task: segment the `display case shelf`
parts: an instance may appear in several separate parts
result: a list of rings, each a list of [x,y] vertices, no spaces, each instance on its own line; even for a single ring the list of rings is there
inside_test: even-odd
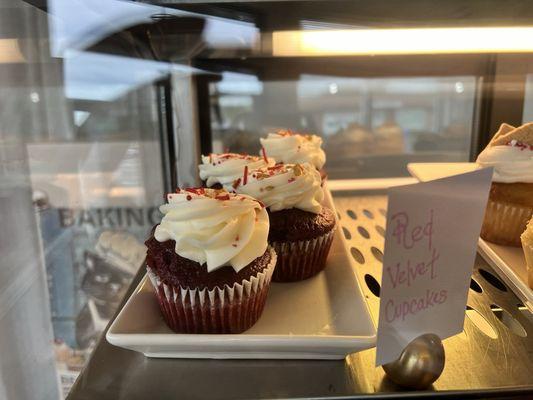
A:
[[[213,398],[226,399],[265,398],[336,398],[346,396],[357,398],[378,395],[388,398],[406,398],[438,395],[462,398],[533,396],[533,362],[530,353],[533,343],[533,317],[483,259],[478,255],[475,261],[468,299],[464,329],[462,333],[445,340],[446,364],[443,374],[426,392],[411,392],[397,386],[386,378],[382,368],[375,368],[375,348],[349,355],[343,361],[261,360],[211,360],[149,359],[138,353],[115,347],[101,339],[92,357],[69,395],[72,400],[89,398],[110,399],[121,397],[130,399],[153,398]],[[384,239],[387,198],[384,191],[345,191],[333,193],[341,231],[353,257],[352,264],[361,285],[373,317],[377,321],[379,306],[379,287]],[[140,271],[138,279],[145,273]]]

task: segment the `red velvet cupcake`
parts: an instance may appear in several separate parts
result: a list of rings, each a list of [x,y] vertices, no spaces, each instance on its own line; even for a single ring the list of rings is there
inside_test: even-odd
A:
[[[276,251],[278,258],[273,280],[277,282],[287,282],[304,280],[317,274],[325,268],[327,256],[332,243],[335,226],[335,216],[329,208],[322,206],[324,195],[321,186],[320,173],[309,163],[302,164],[279,164],[273,167],[258,169],[245,174],[236,189],[237,193],[245,193],[263,202],[268,210],[270,221],[269,243]]]
[[[261,138],[260,140],[263,150],[269,157],[273,157],[279,163],[292,164],[297,163],[301,164],[308,163],[314,166],[320,173],[323,183],[328,176],[323,168],[326,160],[325,152],[321,148],[322,144],[322,140],[319,136],[311,134],[302,134],[288,130],[278,130],[277,132],[268,134],[266,138]]]
[[[233,153],[224,153],[218,154],[212,153],[207,156],[202,156],[202,164],[199,165],[199,174],[205,186],[219,189],[223,188],[228,191],[233,191],[233,186],[234,181],[241,177],[245,166],[249,170],[272,166],[276,163],[273,158],[267,158],[266,155],[259,156],[255,156]]]
[[[263,205],[249,196],[230,193],[220,190],[199,188],[182,190],[167,196],[168,203],[159,208],[164,215],[160,225],[155,226],[147,242],[147,273],[154,287],[163,317],[170,328],[179,333],[240,333],[250,328],[259,319],[264,307],[277,257],[275,251],[268,245],[269,217]]]

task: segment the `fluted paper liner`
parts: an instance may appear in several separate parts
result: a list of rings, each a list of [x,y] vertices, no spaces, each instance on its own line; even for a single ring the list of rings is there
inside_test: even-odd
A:
[[[205,288],[201,290],[173,286],[163,283],[151,269],[147,267],[148,276],[155,290],[161,311],[167,325],[174,331],[178,333],[240,333],[250,328],[259,318],[263,311],[277,258],[274,250],[269,246],[271,257],[269,265],[262,271],[247,280],[231,285],[226,285],[209,290]]]
[[[528,284],[531,289],[533,289],[533,244],[529,243],[526,243],[525,240],[522,240],[522,246],[524,253],[526,261],[527,274],[528,278]]]
[[[327,258],[333,239],[335,226],[331,231],[314,239],[292,242],[272,242],[270,243],[277,253],[277,265],[272,278],[274,282],[287,282],[300,281],[311,277],[317,274],[325,268]]]
[[[529,207],[505,202],[495,201],[489,198],[486,209],[480,236],[485,240],[496,244],[507,245],[518,247],[521,245],[520,237],[533,213],[533,207]]]

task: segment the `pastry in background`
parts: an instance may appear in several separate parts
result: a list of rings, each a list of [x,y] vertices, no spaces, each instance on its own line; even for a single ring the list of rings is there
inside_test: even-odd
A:
[[[517,128],[503,123],[486,148],[479,155],[476,162],[482,167],[494,167],[493,178],[481,233],[481,238],[494,243],[503,245],[520,246],[520,236],[525,229],[527,222],[533,214],[533,123],[527,123]]]
[[[104,230],[99,237],[95,249],[98,255],[111,264],[119,269],[132,275],[135,274],[142,265],[146,256],[146,247],[141,243],[130,233],[123,231],[114,231]]]
[[[167,195],[167,203],[159,208],[164,215],[160,224],[155,226],[146,244],[147,248],[147,272],[156,294],[164,320],[171,329],[180,333],[241,333],[256,323],[263,311],[276,261],[276,253],[267,243],[269,228],[269,217],[263,205],[251,197],[222,190],[196,188],[181,190]]]
[[[214,187],[219,189],[223,187],[228,191],[232,191],[232,185],[235,180],[242,176],[245,166],[249,170],[271,166],[275,164],[274,158],[267,158],[264,154],[261,156],[255,156],[232,153],[228,153],[216,154],[212,153],[207,156],[202,155],[202,164],[199,165],[199,173],[200,177],[205,183],[207,187]]]
[[[533,217],[526,226],[526,230],[522,233],[521,238],[522,247],[525,255],[527,272],[528,280],[529,287],[533,289]]]
[[[404,143],[403,132],[400,126],[391,119],[374,129],[375,137],[375,147],[374,154],[400,154],[405,152],[405,147]]]
[[[343,158],[351,158],[360,156],[373,154],[375,147],[375,137],[370,131],[361,125],[356,123],[352,123],[345,129],[336,133],[328,138],[326,142],[326,148],[329,154],[335,154],[336,157]]]
[[[270,157],[274,158],[277,163],[293,164],[296,163],[309,163],[321,172],[322,179],[326,178],[323,169],[326,159],[325,153],[322,149],[322,138],[316,135],[308,134],[301,134],[293,132],[289,130],[280,130],[275,133],[269,133],[266,138],[260,138],[262,150]]]
[[[236,192],[247,194],[261,201],[267,208],[270,218],[270,230],[268,239],[270,244],[276,251],[278,258],[273,280],[277,282],[286,282],[303,280],[315,275],[325,268],[328,254],[333,238],[335,227],[335,217],[333,211],[322,205],[324,196],[319,172],[309,163],[302,164],[279,164],[275,166],[251,171],[241,181],[236,187]]]

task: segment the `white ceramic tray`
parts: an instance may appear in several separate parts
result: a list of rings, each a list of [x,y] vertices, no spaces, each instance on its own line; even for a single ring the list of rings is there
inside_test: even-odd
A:
[[[483,258],[491,265],[501,278],[515,293],[529,310],[533,313],[533,292],[527,284],[527,273],[525,257],[521,248],[515,247],[498,245],[485,241],[480,238],[478,242],[478,247]],[[421,181],[427,181],[463,173],[474,171],[478,166],[474,163],[412,163],[407,165],[409,171],[413,176]]]
[[[305,281],[293,283],[272,283],[264,312],[258,322],[249,330],[241,334],[207,334],[201,335],[172,333],[162,319],[150,281],[145,276],[109,328],[106,337],[111,344],[144,353],[148,357],[194,358],[289,359],[343,359],[347,354],[375,347],[376,332],[354,270],[354,266],[345,246],[338,229],[335,234],[326,269],[316,276]],[[333,205],[330,193],[326,190],[326,203]]]

